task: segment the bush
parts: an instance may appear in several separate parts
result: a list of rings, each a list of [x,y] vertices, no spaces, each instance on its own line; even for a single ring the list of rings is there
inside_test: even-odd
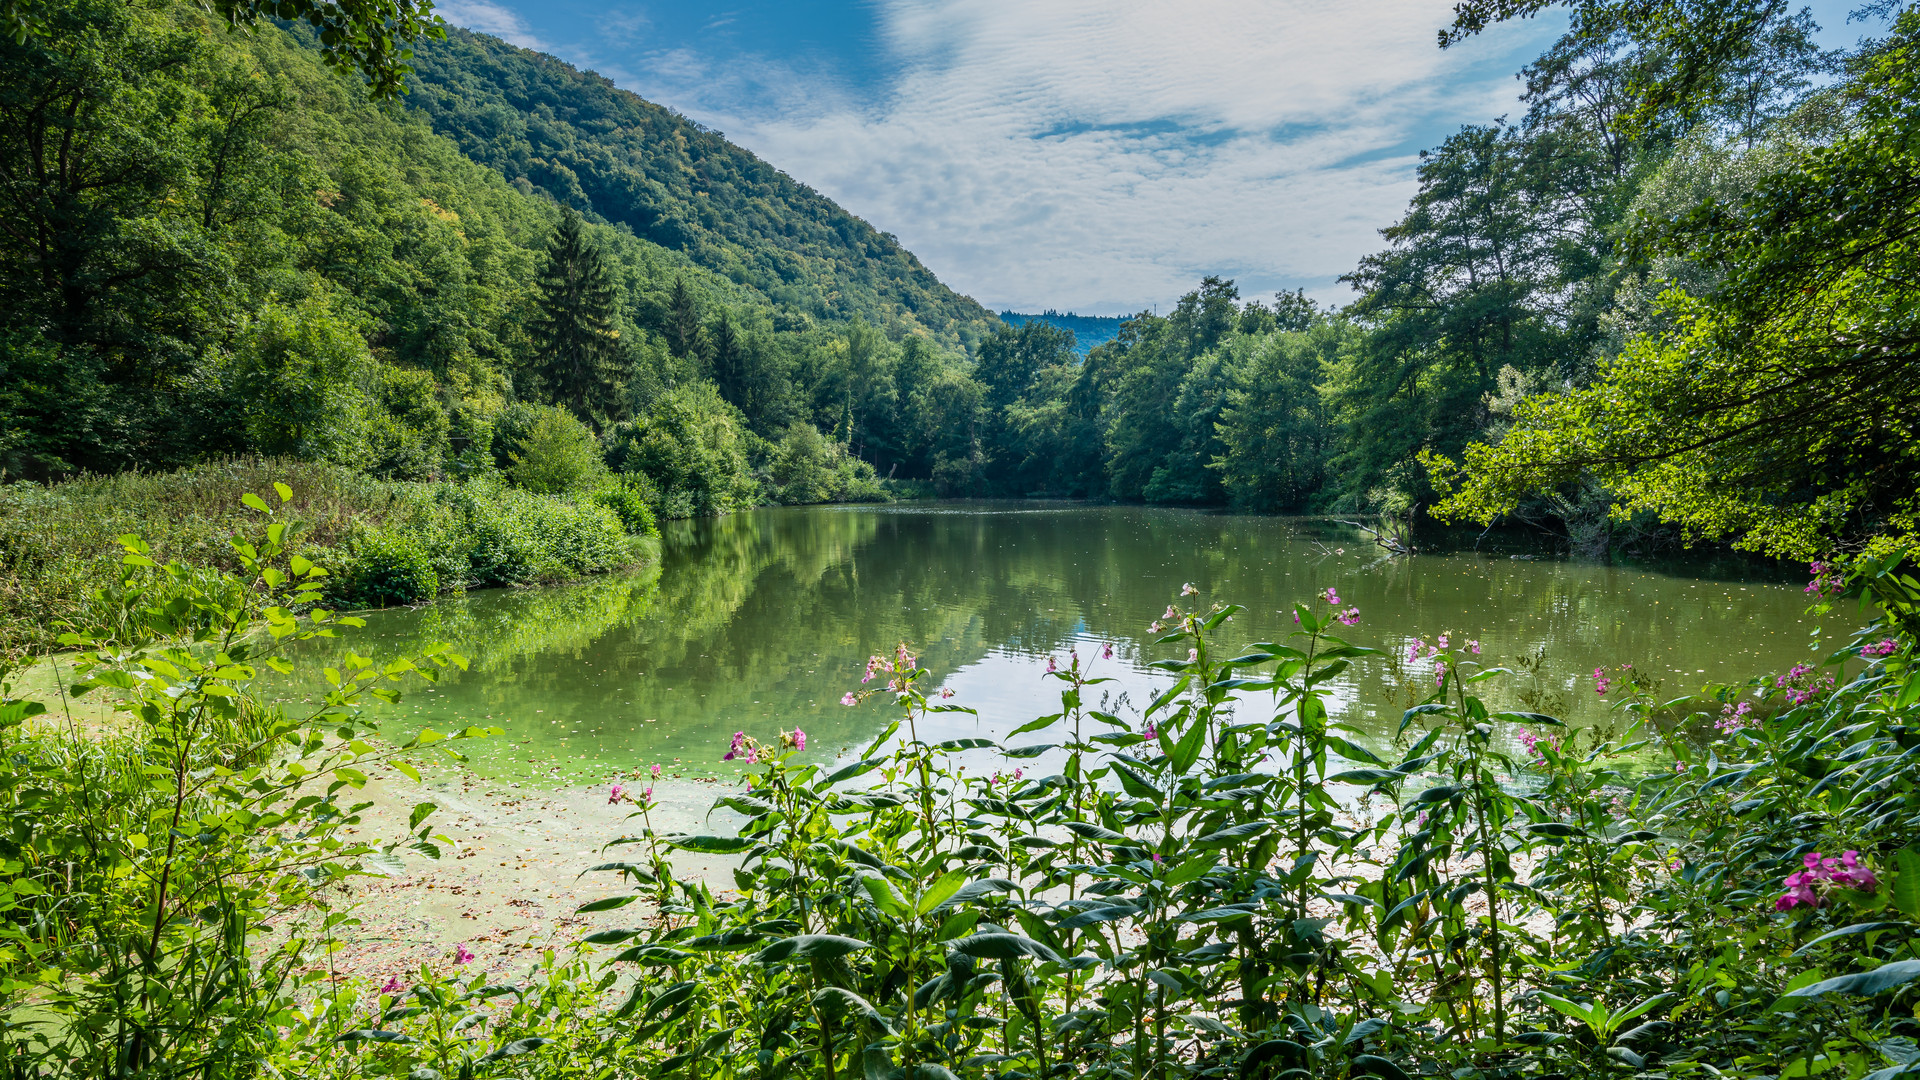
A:
[[[328,592],[330,600],[348,607],[365,608],[420,603],[433,599],[440,591],[441,576],[433,558],[423,546],[418,536],[371,528],[354,539],[345,566],[331,567]]]
[[[760,488],[752,476],[746,454],[745,426],[736,410],[708,383],[667,390],[652,402],[646,416],[613,426],[606,440],[606,464],[617,472],[644,475],[661,491],[664,517],[725,514],[757,504]]]
[[[620,476],[605,485],[592,496],[593,501],[611,511],[620,521],[626,533],[631,536],[658,536],[659,532],[653,504],[659,500],[658,491],[645,476]]]
[[[795,421],[770,448],[762,480],[768,501],[789,504],[836,502],[883,502],[889,499],[870,464],[852,455],[844,444],[826,438],[810,424]]]
[[[131,532],[146,536],[158,561],[178,560],[224,571],[236,566],[226,541],[248,523],[238,497],[284,480],[294,493],[287,512],[300,520],[289,540],[296,552],[348,579],[357,573],[362,545],[374,544],[383,567],[411,567],[397,577],[381,569],[365,590],[344,581],[328,588],[340,603],[350,593],[366,604],[419,602],[435,593],[475,586],[555,581],[632,564],[649,551],[629,536],[621,518],[603,505],[512,489],[485,474],[465,483],[407,483],[376,480],[346,468],[296,460],[248,458],[212,463],[175,472],[81,479],[48,486],[23,483],[0,486],[0,658],[50,650],[67,629],[111,634],[98,593],[112,591],[118,575],[118,537]],[[416,558],[395,563],[389,545],[405,542],[429,561],[432,587]]]
[[[537,407],[516,448],[510,451],[507,473],[516,484],[530,491],[547,494],[561,494],[586,489],[597,483],[606,471],[599,442],[589,427],[560,407]]]

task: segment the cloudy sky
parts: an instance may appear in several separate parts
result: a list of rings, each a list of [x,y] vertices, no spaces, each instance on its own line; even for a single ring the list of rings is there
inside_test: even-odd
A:
[[[994,309],[1127,313],[1167,304],[1208,272],[1237,278],[1244,296],[1298,287],[1327,302],[1351,296],[1335,279],[1380,242],[1375,230],[1397,218],[1410,193],[1416,155],[1462,125],[1519,113],[1514,73],[1564,27],[1560,16],[1509,25],[1443,53],[1434,38],[1451,13],[1451,0],[753,0],[707,4],[650,0],[445,0],[438,9],[447,20],[553,54],[710,126],[898,238],[949,284]]]

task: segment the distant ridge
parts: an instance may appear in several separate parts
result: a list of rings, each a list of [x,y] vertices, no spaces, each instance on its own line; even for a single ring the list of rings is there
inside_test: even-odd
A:
[[[1081,316],[1071,312],[1063,314],[1055,310],[1049,309],[1039,314],[1027,314],[1005,311],[1000,313],[1001,320],[1009,325],[1017,327],[1031,321],[1040,321],[1074,333],[1076,342],[1075,351],[1083,357],[1094,348],[1117,337],[1125,317],[1117,316]]]

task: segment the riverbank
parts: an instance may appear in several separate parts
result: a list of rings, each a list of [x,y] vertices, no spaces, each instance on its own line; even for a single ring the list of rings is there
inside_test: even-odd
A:
[[[257,542],[269,519],[241,500],[252,493],[274,508],[274,520],[290,522],[289,553],[326,568],[325,601],[341,610],[412,603],[469,589],[562,582],[659,559],[657,533],[650,513],[617,487],[574,495],[543,495],[484,477],[459,483],[381,481],[349,469],[287,459],[250,458],[198,466],[169,473],[131,473],[42,485],[0,484],[0,662],[49,653],[68,630],[112,637],[119,628],[123,534],[138,534],[156,562],[179,561],[208,571],[238,569],[233,541]],[[288,498],[276,498],[277,484],[286,486]]]
[[[590,872],[604,862],[644,859],[644,846],[604,846],[623,836],[638,835],[645,826],[628,805],[609,803],[607,783],[547,789],[485,778],[465,767],[440,767],[417,783],[388,768],[373,774],[357,800],[372,804],[346,832],[351,839],[389,838],[406,833],[411,811],[425,801],[437,806],[428,821],[445,840],[440,860],[407,857],[404,874],[386,878],[361,877],[350,881],[346,906],[358,922],[344,930],[333,968],[342,975],[380,980],[445,962],[458,946],[473,955],[472,970],[501,974],[524,965],[546,948],[566,949],[596,930],[635,925],[642,907],[582,914],[577,909],[591,901],[630,891],[617,874]],[[650,812],[655,833],[734,834],[745,817],[712,804],[731,785],[721,780],[664,779],[651,782],[657,807]],[[735,857],[666,851],[680,880],[704,883],[718,900],[732,899]]]

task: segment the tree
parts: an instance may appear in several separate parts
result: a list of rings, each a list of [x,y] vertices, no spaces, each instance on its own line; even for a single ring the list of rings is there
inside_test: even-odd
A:
[[[546,265],[538,279],[539,313],[532,330],[539,349],[537,360],[539,377],[550,394],[568,405],[579,418],[589,421],[606,406],[617,379],[618,340],[615,328],[617,293],[603,253],[586,235],[580,214],[568,207],[554,230],[548,249]]]
[[[207,5],[235,28],[252,28],[264,18],[303,22],[315,29],[321,54],[330,65],[341,70],[358,70],[368,81],[370,94],[376,99],[391,99],[403,92],[411,51],[407,46],[418,39],[444,39],[444,20],[432,14],[433,0],[213,0]],[[46,0],[0,0],[0,32],[9,35],[18,46],[51,36],[53,20]]]
[[[1799,558],[1845,551],[1893,552],[1920,544],[1920,348],[1920,27],[1920,10],[1901,12],[1888,39],[1860,59],[1833,97],[1852,106],[1836,134],[1789,144],[1777,168],[1742,193],[1706,196],[1691,212],[1637,221],[1638,243],[1650,253],[1711,269],[1692,293],[1675,284],[1659,300],[1661,320],[1604,369],[1597,385],[1523,401],[1503,441],[1467,447],[1462,465],[1436,458],[1432,464],[1452,492],[1438,512],[1486,520],[1512,509],[1520,497],[1596,476],[1612,490],[1618,515],[1650,510],[1696,537],[1729,538],[1748,548]],[[1770,150],[1765,146],[1729,153],[1729,161]]]
[[[687,286],[684,277],[676,277],[669,299],[664,325],[662,331],[672,355],[679,358],[697,358],[703,349],[703,339],[700,314],[697,303]]]
[[[730,318],[724,312],[714,319],[708,337],[708,366],[714,383],[725,399],[745,413],[750,409],[749,392],[750,377],[747,368],[748,356]]]

